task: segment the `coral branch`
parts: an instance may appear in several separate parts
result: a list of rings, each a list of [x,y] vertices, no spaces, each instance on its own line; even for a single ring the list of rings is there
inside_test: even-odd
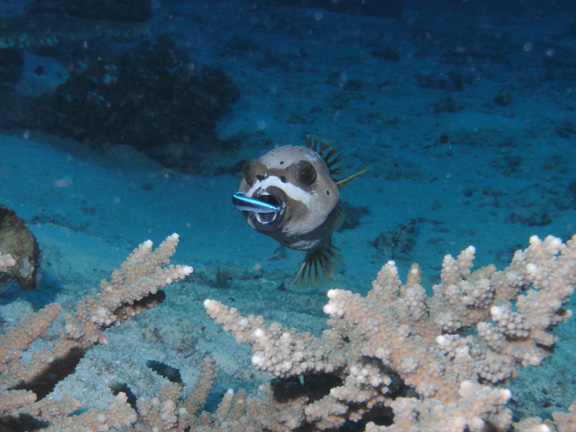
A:
[[[565,244],[559,239],[550,236],[543,240],[532,236],[528,249],[516,252],[509,268],[499,272],[493,266],[472,271],[475,250],[471,246],[456,257],[444,257],[440,283],[432,288],[434,295],[428,298],[420,283],[420,270],[413,266],[406,284],[401,284],[395,262],[388,262],[379,273],[371,291],[364,297],[345,290],[330,290],[324,311],[330,316],[330,330],[325,331],[321,339],[284,328],[276,323],[267,325],[261,317],[246,317],[214,300],[204,302],[207,313],[236,337],[237,341],[251,343],[254,353],[252,361],[257,368],[281,378],[317,374],[329,374],[337,378],[328,393],[318,400],[308,402],[301,425],[312,425],[314,430],[331,429],[390,407],[394,414],[393,424],[384,425],[368,424],[366,431],[467,431],[506,430],[512,425],[510,410],[505,407],[512,394],[508,389],[492,387],[516,375],[518,366],[540,365],[556,341],[550,330],[571,315],[564,308],[573,291],[576,280],[576,236]],[[419,398],[406,396],[415,391]]]
[[[85,351],[93,345],[108,342],[102,333],[105,329],[157,304],[157,302],[146,302],[147,298],[166,286],[185,278],[193,271],[192,267],[179,265],[168,265],[178,243],[178,235],[173,233],[156,250],[152,250],[152,241],[143,242],[112,275],[110,281],[102,281],[99,294],[87,297],[78,303],[76,313],[65,315],[65,328],[51,346],[32,355],[25,363],[21,358],[34,342],[43,337],[59,314],[61,307],[57,303],[47,306],[23,323],[7,331],[0,340],[0,430],[3,424],[18,424],[24,414],[40,420],[49,420],[47,431],[105,431],[126,426],[136,421],[136,414],[126,401],[126,396],[120,392],[115,402],[106,412],[90,411],[72,418],[67,416],[80,408],[78,402],[65,398],[56,401],[49,395],[43,399],[33,389],[32,382],[43,382],[49,377],[43,377],[55,363],[72,356],[78,361]]]
[[[449,432],[572,432],[576,423],[576,401],[566,413],[554,413],[552,422],[530,417],[514,424],[511,411],[506,405],[513,394],[507,389],[497,385],[516,375],[519,366],[539,366],[557,342],[550,330],[570,316],[565,306],[573,292],[576,279],[576,236],[564,244],[557,237],[531,238],[528,249],[516,252],[510,265],[501,272],[491,266],[473,271],[475,248],[468,248],[456,258],[445,256],[439,283],[433,286],[431,297],[421,285],[421,271],[414,265],[403,285],[393,261],[383,266],[366,297],[341,289],[330,290],[324,310],[329,316],[328,327],[319,338],[275,323],[267,324],[262,317],[245,316],[213,299],[203,302],[208,314],[236,337],[237,341],[252,344],[254,366],[277,377],[259,389],[258,395],[250,396],[243,390],[228,389],[214,412],[201,411],[215,381],[215,364],[209,355],[205,355],[195,391],[186,392],[181,382],[167,382],[154,399],[137,401],[137,411],[128,404],[126,395],[122,392],[105,412],[90,410],[72,417],[80,404],[70,398],[55,399],[49,394],[45,397],[26,385],[39,378],[54,362],[78,349],[82,354],[92,345],[107,342],[102,330],[158,303],[147,301],[160,289],[191,274],[192,267],[168,265],[178,243],[178,235],[170,236],[154,251],[151,242],[143,242],[112,275],[109,281],[102,281],[99,294],[80,300],[75,314],[65,316],[65,328],[50,348],[21,360],[32,344],[44,335],[61,310],[58,304],[47,306],[17,328],[8,331],[0,341],[0,426],[17,424],[19,431],[28,427],[19,423],[24,418],[46,423],[46,431],[114,431],[132,425],[129,430],[179,432],[189,431],[272,432],[337,430],[347,422],[362,422],[366,432],[444,431]]]

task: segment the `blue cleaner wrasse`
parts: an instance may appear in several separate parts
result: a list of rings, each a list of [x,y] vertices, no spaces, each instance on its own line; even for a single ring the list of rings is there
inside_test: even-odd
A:
[[[265,201],[265,196],[261,196],[260,199],[248,197],[241,192],[236,192],[233,196],[233,203],[236,208],[241,211],[245,211],[250,212],[261,214],[274,213],[280,212],[281,207],[270,203]]]

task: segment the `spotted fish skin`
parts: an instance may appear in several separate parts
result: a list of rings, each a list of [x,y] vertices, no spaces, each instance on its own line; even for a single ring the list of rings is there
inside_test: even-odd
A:
[[[283,146],[272,150],[258,159],[248,162],[244,170],[245,175],[238,189],[247,197],[266,200],[282,209],[272,217],[266,217],[254,212],[243,212],[247,222],[254,229],[273,238],[286,247],[297,250],[306,251],[315,250],[329,243],[332,234],[330,216],[339,203],[339,189],[332,178],[328,167],[320,155],[312,149],[301,146]]]
[[[284,246],[293,249],[307,252],[294,281],[306,284],[316,283],[322,278],[331,277],[336,264],[340,259],[339,249],[332,243],[332,235],[342,216],[339,191],[343,185],[367,171],[367,167],[347,178],[340,180],[335,179],[342,174],[339,164],[341,160],[340,155],[326,142],[314,136],[308,135],[305,137],[308,147],[287,145],[273,149],[259,158],[248,162],[243,169],[243,177],[237,193],[244,202],[237,202],[237,208],[241,210],[248,224],[257,231],[271,237]],[[268,208],[277,210],[267,212]]]

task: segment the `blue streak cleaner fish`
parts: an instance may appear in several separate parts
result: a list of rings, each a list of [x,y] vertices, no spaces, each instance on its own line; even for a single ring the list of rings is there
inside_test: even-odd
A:
[[[246,211],[256,213],[272,213],[279,212],[281,208],[280,207],[258,199],[254,198],[250,198],[246,196],[241,192],[238,192],[233,195],[233,203],[238,210],[242,211]]]

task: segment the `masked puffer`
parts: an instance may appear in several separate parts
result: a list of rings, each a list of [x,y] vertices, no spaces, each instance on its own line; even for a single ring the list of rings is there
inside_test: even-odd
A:
[[[242,212],[248,224],[257,231],[273,238],[285,247],[308,252],[293,282],[303,283],[318,282],[321,277],[331,277],[336,261],[340,259],[339,250],[331,241],[332,234],[338,223],[342,213],[339,204],[339,189],[346,183],[366,171],[367,168],[341,181],[334,178],[342,173],[339,167],[340,157],[326,142],[316,137],[306,135],[307,147],[287,145],[273,149],[258,159],[248,161],[243,170],[243,177],[238,191],[233,198],[234,205]]]

